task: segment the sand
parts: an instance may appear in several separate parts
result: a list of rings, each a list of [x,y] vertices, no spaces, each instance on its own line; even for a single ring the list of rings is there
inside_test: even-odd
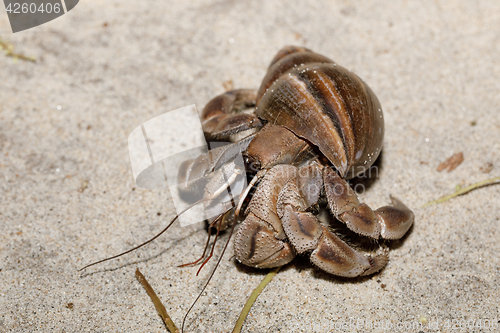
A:
[[[457,187],[500,176],[500,61],[500,3],[495,1],[410,1],[395,3],[374,0],[352,5],[347,0],[294,5],[284,1],[197,1],[169,3],[165,1],[87,1],[81,1],[70,13],[44,25],[12,35],[4,10],[0,8],[0,38],[13,44],[16,52],[35,57],[36,63],[0,56],[0,332],[165,332],[165,328],[143,288],[134,277],[136,267],[145,275],[178,325],[207,280],[215,259],[196,277],[197,268],[177,268],[201,255],[206,237],[204,224],[173,228],[153,244],[124,257],[78,272],[83,265],[131,248],[160,231],[176,213],[168,191],[141,189],[134,184],[126,143],[129,133],[143,122],[171,110],[195,103],[199,109],[231,82],[235,88],[257,88],[273,55],[284,45],[303,45],[327,56],[361,76],[376,93],[384,109],[386,127],[385,146],[377,179],[359,197],[374,208],[387,204],[392,193],[415,211],[415,225],[404,239],[391,243],[390,262],[384,270],[370,277],[355,279],[337,278],[316,270],[305,257],[284,267],[258,298],[243,328],[243,332],[363,332],[370,331],[451,332],[456,325],[475,325],[458,331],[491,331],[500,325],[499,298],[500,282],[500,185],[489,186],[435,206],[421,207],[427,202],[453,192]],[[230,332],[247,298],[268,272],[237,265],[230,246],[213,279],[186,321],[186,332]],[[464,162],[451,172],[437,172],[436,167],[454,153],[463,152]]]

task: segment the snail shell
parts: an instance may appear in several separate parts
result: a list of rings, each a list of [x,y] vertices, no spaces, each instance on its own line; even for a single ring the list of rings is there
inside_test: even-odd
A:
[[[325,57],[301,47],[286,47],[273,60],[258,92],[256,113],[258,117],[276,125],[281,125],[316,146],[334,166],[342,177],[351,178],[369,168],[377,158],[383,146],[384,125],[382,108],[377,98],[369,86],[356,75]]]

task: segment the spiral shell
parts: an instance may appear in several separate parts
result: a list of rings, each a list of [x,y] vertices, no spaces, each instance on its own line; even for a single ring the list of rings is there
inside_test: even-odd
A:
[[[298,47],[287,47],[280,52],[272,62],[258,92],[256,113],[258,117],[276,125],[281,125],[316,146],[334,166],[342,177],[351,178],[369,168],[377,158],[383,146],[384,125],[382,108],[377,98],[368,85],[355,74],[326,58],[307,49]]]

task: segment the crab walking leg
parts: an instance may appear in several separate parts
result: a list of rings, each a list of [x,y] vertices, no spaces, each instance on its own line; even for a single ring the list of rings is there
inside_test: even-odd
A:
[[[384,207],[373,213],[368,206],[359,204],[353,190],[346,186],[346,191],[337,193],[327,189],[326,184],[333,188],[337,185],[348,186],[346,182],[335,178],[337,173],[325,171],[326,177],[318,177],[317,173],[321,166],[310,165],[299,168],[288,165],[277,165],[269,170],[263,178],[246,211],[247,215],[235,238],[235,250],[236,258],[245,265],[261,268],[274,267],[286,264],[293,259],[295,252],[299,254],[312,251],[310,258],[313,263],[321,269],[331,274],[348,277],[373,274],[385,266],[388,260],[388,252],[384,248],[374,255],[365,254],[354,249],[321,224],[315,216],[305,210],[314,204],[318,197],[316,191],[325,183],[326,192],[330,191],[329,204],[332,211],[349,221],[350,216],[355,213],[364,217],[369,215],[371,227],[375,226],[378,236],[387,224],[382,218],[392,221],[406,216],[401,206],[388,208]],[[310,194],[303,193],[312,190]]]
[[[414,213],[400,201],[390,195],[392,206],[385,206],[380,208],[375,211],[381,225],[381,236],[385,239],[399,239],[406,233],[413,223],[414,219]]]
[[[330,168],[326,167],[323,170],[324,187],[330,211],[350,229],[356,233],[376,239],[380,237],[384,239],[399,239],[406,233],[413,223],[414,219],[414,214],[401,202],[395,198],[391,197],[392,206],[384,206],[374,211],[367,205],[359,202],[355,192],[346,181]]]
[[[385,266],[388,260],[387,252],[383,251],[373,256],[363,254],[355,250],[328,229],[320,224],[319,220],[312,214],[304,211],[308,206],[303,195],[299,189],[297,178],[293,178],[286,183],[278,199],[278,213],[281,217],[284,230],[290,242],[298,253],[302,253],[313,250],[310,259],[313,263],[321,269],[329,273],[340,276],[352,277],[371,274],[379,270]]]
[[[362,275],[369,275],[378,271],[384,267],[388,261],[388,254],[386,250],[382,250],[378,253],[372,256],[363,254],[355,250],[324,226],[322,226],[315,216],[309,213],[299,212],[294,209],[291,205],[287,205],[285,209],[285,214],[283,220],[284,229],[291,243],[298,253],[302,253],[313,249],[310,258],[311,262],[324,271],[335,275],[347,277],[354,277]]]
[[[388,251],[385,249],[380,250],[376,255],[365,255],[355,250],[326,228],[323,225],[323,233],[320,238],[317,248],[311,253],[310,260],[321,269],[332,274],[347,277],[354,277],[362,275],[369,275],[378,271],[384,267],[388,261]]]
[[[249,129],[262,126],[262,124],[256,116],[241,112],[244,109],[255,105],[256,93],[254,90],[242,89],[227,92],[216,97],[209,101],[202,112],[202,127],[204,132],[212,139],[226,139],[229,135]]]

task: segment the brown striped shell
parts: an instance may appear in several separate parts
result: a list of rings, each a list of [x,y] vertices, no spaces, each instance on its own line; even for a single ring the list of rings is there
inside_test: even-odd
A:
[[[293,46],[282,50],[273,60],[258,92],[256,113],[258,117],[274,124],[284,126],[298,136],[314,144],[335,167],[343,178],[351,178],[369,168],[377,158],[382,148],[384,131],[383,113],[379,101],[368,85],[355,74],[326,58],[307,49]]]

